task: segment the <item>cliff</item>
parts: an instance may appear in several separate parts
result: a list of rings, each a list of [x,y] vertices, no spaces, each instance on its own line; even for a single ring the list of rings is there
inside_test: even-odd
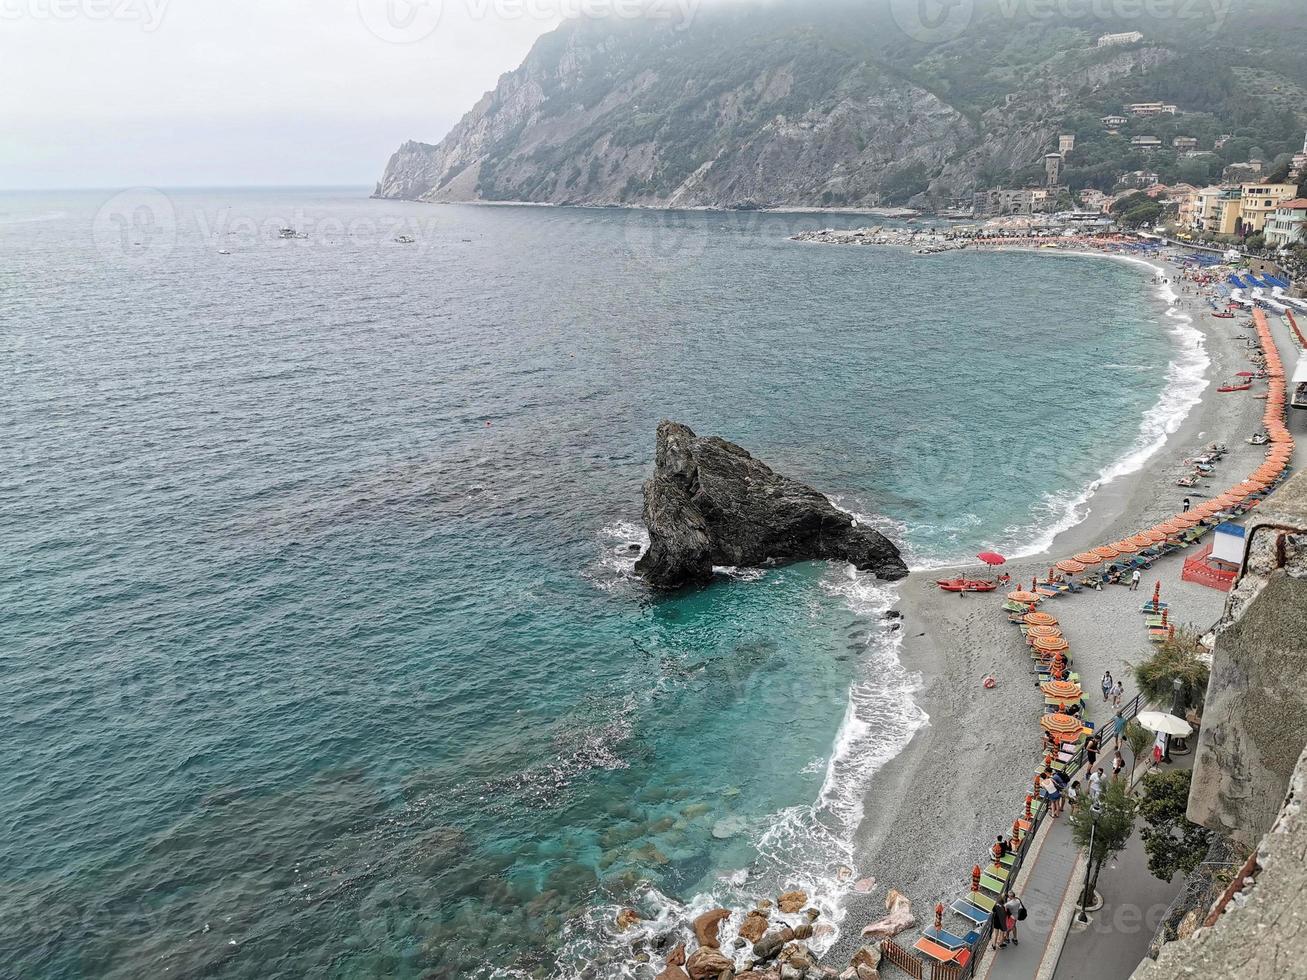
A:
[[[1224,130],[1243,134],[1221,153],[1231,155],[1297,149],[1307,114],[1250,99],[1270,85],[1287,92],[1307,83],[1307,68],[1292,53],[1305,32],[1269,15],[1287,0],[1248,0],[1246,36],[1272,47],[1257,54],[1180,17],[1148,24],[1145,44],[1099,49],[1095,37],[1115,25],[1089,15],[1033,17],[992,0],[979,0],[961,35],[921,39],[897,5],[833,0],[779,0],[773,3],[702,5],[690,21],[597,19],[571,21],[541,38],[520,67],[506,74],[438,144],[407,142],[393,155],[375,192],[378,197],[433,201],[514,201],[559,204],[732,208],[803,206],[947,205],[983,187],[1043,180],[1042,160],[1062,132],[1077,134],[1077,149],[1065,163],[1072,185],[1111,188],[1121,171],[1147,166],[1200,184],[1225,158],[1182,160],[1168,148],[1146,159],[1129,145],[1130,128],[1120,136],[1105,135],[1099,117],[1132,100],[1181,99],[1189,119],[1140,121],[1137,129],[1168,135],[1173,124],[1204,138]],[[1230,65],[1246,64],[1250,55],[1262,66],[1256,77],[1243,77]],[[1251,30],[1264,21],[1275,30]]]

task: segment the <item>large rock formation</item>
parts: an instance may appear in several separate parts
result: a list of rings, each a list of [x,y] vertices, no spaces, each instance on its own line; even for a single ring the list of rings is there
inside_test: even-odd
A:
[[[810,560],[842,560],[890,581],[904,578],[908,572],[897,548],[879,532],[861,525],[812,488],[776,473],[739,446],[717,437],[700,438],[686,426],[665,420],[658,428],[655,475],[646,483],[644,515],[651,546],[635,567],[656,588],[675,589],[711,580],[713,566],[755,567],[771,564]]]

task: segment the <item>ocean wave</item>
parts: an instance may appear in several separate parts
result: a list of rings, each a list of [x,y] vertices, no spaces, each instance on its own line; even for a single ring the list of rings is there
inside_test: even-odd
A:
[[[1136,439],[1122,456],[1105,466],[1094,480],[1080,488],[1047,493],[1033,506],[1030,522],[1005,528],[1002,540],[995,545],[1012,560],[1048,553],[1059,535],[1079,525],[1088,517],[1090,500],[1104,486],[1142,470],[1180,428],[1212,382],[1206,375],[1211,364],[1204,334],[1194,325],[1192,316],[1174,306],[1179,296],[1170,282],[1157,282],[1157,299],[1167,307],[1162,317],[1176,350],[1168,365],[1165,386],[1157,402],[1143,414]],[[1078,254],[1121,261],[1148,269],[1160,280],[1170,277],[1166,268],[1144,259],[1088,252]],[[911,563],[913,571],[945,567],[969,561],[971,556],[959,555],[951,557],[934,557]],[[937,537],[941,529],[931,528]]]
[[[711,888],[684,902],[647,883],[631,899],[646,919],[623,934],[613,927],[620,905],[597,903],[564,928],[563,950],[552,980],[573,980],[582,975],[581,963],[616,980],[634,980],[638,968],[632,965],[632,947],[683,929],[687,922],[712,908],[744,909],[782,889],[800,888],[809,894],[808,905],[821,911],[820,923],[830,928],[809,943],[820,956],[837,941],[846,912],[845,902],[861,877],[855,863],[855,835],[864,815],[864,800],[873,776],[906,747],[915,733],[930,721],[915,700],[923,682],[919,674],[907,670],[900,661],[901,633],[883,628],[872,631],[864,649],[865,655],[850,689],[845,711],[828,758],[815,760],[806,771],[825,771],[825,779],[814,803],[790,807],[754,824],[756,858],[746,867],[721,871]],[[827,594],[839,598],[856,615],[882,624],[884,615],[898,600],[898,589],[847,566],[836,569],[820,584]],[[723,948],[731,948],[744,917],[735,915],[719,931]],[[772,922],[797,924],[805,920],[801,914],[787,916],[773,910]],[[527,974],[503,968],[493,974],[493,980],[514,980]]]

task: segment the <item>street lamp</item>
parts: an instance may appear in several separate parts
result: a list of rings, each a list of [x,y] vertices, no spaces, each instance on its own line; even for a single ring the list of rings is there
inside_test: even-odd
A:
[[[1184,716],[1185,687],[1183,681],[1177,677],[1172,681],[1173,697],[1171,711],[1172,715],[1183,720]],[[1172,764],[1171,751],[1172,738],[1169,734],[1165,735],[1163,761],[1167,764]]]
[[[1082,923],[1088,923],[1087,906],[1091,900],[1091,883],[1093,879],[1094,848],[1097,820],[1103,809],[1100,802],[1096,801],[1090,805],[1091,817],[1091,833],[1089,843],[1085,885],[1082,895],[1081,907],[1077,920]]]

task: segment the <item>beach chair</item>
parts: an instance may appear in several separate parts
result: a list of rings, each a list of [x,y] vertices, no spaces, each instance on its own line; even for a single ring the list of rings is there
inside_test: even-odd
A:
[[[975,930],[971,931],[964,937],[960,937],[941,929],[931,927],[923,930],[923,935],[940,945],[953,950],[968,948],[975,945],[980,939],[980,932]]]
[[[982,887],[997,895],[1002,895],[1006,889],[1005,881],[998,878],[988,872],[982,872],[980,880]]]
[[[1016,858],[1016,854],[1008,853],[998,862],[1004,867],[1010,869],[1015,864]]]
[[[957,961],[959,955],[969,951],[948,948],[923,935],[912,947],[926,957],[941,963],[952,963]]]
[[[992,913],[997,903],[995,899],[989,897],[980,892],[972,892],[968,894],[967,901],[971,904],[983,910],[987,916]]]
[[[1009,869],[999,864],[992,864],[986,873],[1003,883],[1007,883],[1010,874]]]
[[[961,899],[954,902],[950,907],[954,913],[976,925],[983,925],[990,919],[990,913],[966,899]]]

